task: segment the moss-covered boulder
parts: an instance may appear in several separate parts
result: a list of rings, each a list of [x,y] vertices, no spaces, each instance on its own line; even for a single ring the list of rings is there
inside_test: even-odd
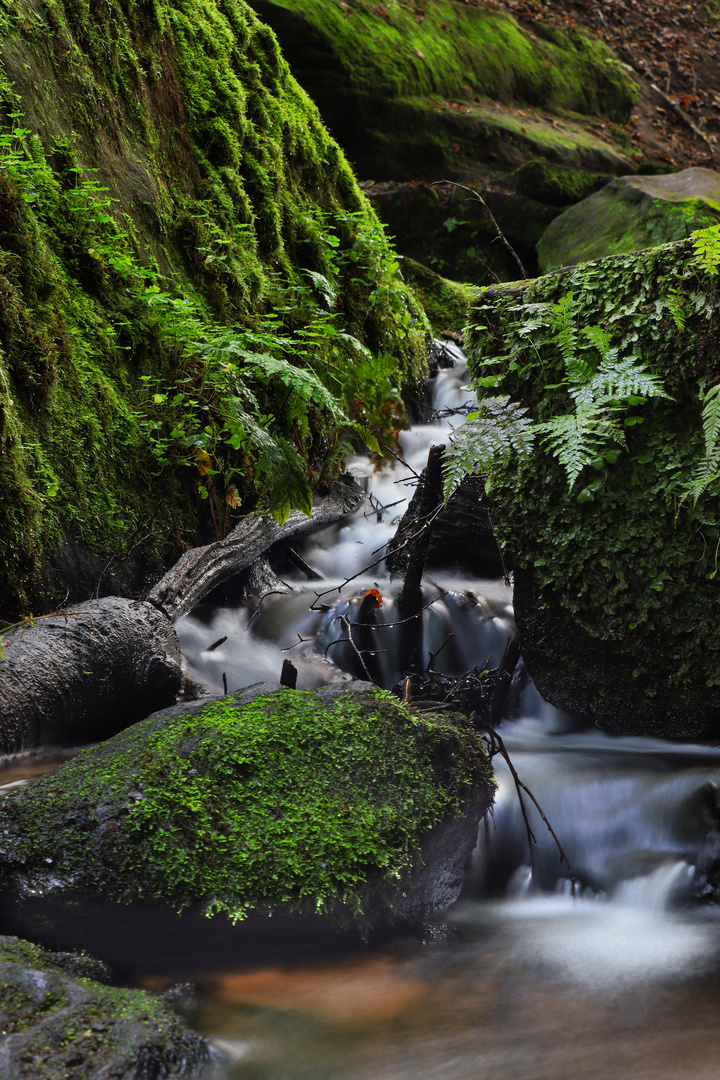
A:
[[[251,689],[206,705],[177,707],[157,714],[7,797],[0,808],[0,878],[4,895],[19,895],[21,908],[40,896],[48,899],[85,896],[103,899],[114,907],[134,901],[154,901],[167,916],[181,909],[228,916],[254,935],[280,925],[282,916],[317,918],[334,931],[424,918],[457,898],[475,841],[479,817],[490,806],[492,786],[487,759],[476,733],[461,719],[415,714],[387,693],[361,683],[360,689],[276,692],[259,696]]]
[[[547,26],[523,27],[506,12],[444,0],[436,0],[424,7],[407,5],[395,0],[379,5],[318,0],[253,0],[253,6],[275,30],[297,78],[318,104],[327,123],[361,173],[376,179],[431,178],[476,179],[490,168],[513,160],[517,166],[546,144],[554,161],[564,134],[552,125],[558,113],[603,116],[623,125],[637,98],[637,86],[604,44],[578,31],[567,32]],[[623,155],[584,127],[578,115],[577,131],[565,130],[564,152],[576,165],[592,145],[599,159]],[[517,105],[555,112],[555,116],[527,115]]]
[[[447,331],[462,332],[468,320],[469,307],[474,291],[472,286],[447,278],[409,257],[404,257],[402,262],[403,274],[421,300],[435,336]]]
[[[142,991],[121,989],[104,984],[103,965],[81,954],[53,953],[17,938],[0,936],[0,1067],[4,1080],[86,1080],[114,1077],[135,1080],[145,1077],[179,1078],[197,1074],[198,1069],[210,1060],[208,1046],[157,998]]]
[[[293,78],[272,32],[244,0],[163,0],[142,4],[8,1],[0,14],[0,604],[4,616],[47,609],[101,590],[137,589],[188,544],[222,537],[239,514],[260,507],[284,516],[291,505],[307,509],[313,491],[332,477],[346,450],[348,421],[367,431],[383,421],[363,407],[364,388],[378,378],[373,356],[392,357],[392,386],[414,384],[424,376],[427,322],[400,275],[399,267],[377,219],[310,99]]]
[[[544,272],[612,255],[656,246],[690,236],[694,232],[717,224],[720,219],[720,174],[705,168],[691,168],[676,173],[652,176],[631,176],[614,179],[599,191],[568,208],[549,225],[537,246],[540,269]]]
[[[564,460],[572,468],[574,454],[581,469],[571,487],[566,467],[537,436],[532,452],[520,462],[511,455],[491,470],[493,515],[501,541],[515,556],[515,613],[524,657],[539,689],[547,699],[612,731],[680,737],[716,736],[720,730],[720,644],[718,554],[720,542],[720,491],[712,456],[706,458],[702,414],[705,395],[720,379],[720,351],[718,347],[720,232],[712,230],[693,239],[640,253],[609,258],[525,283],[480,290],[471,315],[471,363],[486,395],[509,395],[535,423],[565,423]],[[622,388],[592,417],[578,415],[583,393],[600,369],[630,372],[641,362],[661,380],[668,397],[649,400]],[[616,419],[621,433],[614,440],[602,436],[602,417]],[[706,430],[712,450],[712,420]]]

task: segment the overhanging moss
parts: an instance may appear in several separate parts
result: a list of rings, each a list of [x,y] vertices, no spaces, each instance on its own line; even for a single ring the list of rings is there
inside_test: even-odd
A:
[[[285,904],[305,913],[342,908],[355,917],[362,913],[371,888],[394,888],[410,878],[423,836],[434,825],[466,810],[478,785],[489,790],[489,771],[482,745],[470,727],[439,716],[415,715],[385,691],[329,693],[287,690],[246,703],[228,698],[189,714],[178,707],[140,723],[6,799],[0,811],[4,875],[28,879],[41,892],[62,887],[125,901],[151,897],[178,909],[191,905],[242,919],[248,910]],[[42,885],[52,858],[52,881]]]
[[[495,522],[503,544],[514,553],[517,565],[516,611],[525,653],[540,689],[553,701],[613,729],[688,737],[717,730],[720,714],[720,632],[716,614],[718,601],[717,552],[720,541],[720,494],[715,481],[694,506],[680,497],[702,453],[701,392],[717,382],[720,366],[716,338],[719,298],[717,273],[704,267],[691,240],[644,252],[602,260],[526,283],[480,290],[471,317],[471,365],[483,377],[498,373],[493,393],[507,393],[541,422],[571,407],[561,353],[550,327],[550,306],[564,296],[572,295],[572,317],[577,330],[598,325],[609,331],[621,357],[634,354],[661,378],[672,397],[629,409],[632,426],[625,428],[627,444],[614,465],[599,457],[596,469],[587,466],[571,492],[559,463],[547,453],[534,452],[526,468],[498,469],[492,494]]]
[[[391,250],[346,161],[280,54],[275,37],[243,0],[177,0],[129,6],[116,0],[100,7],[50,0],[32,7],[19,0],[5,5],[0,26],[0,93],[4,122],[0,140],[0,496],[0,606],[6,616],[62,601],[43,587],[42,564],[68,537],[103,558],[123,556],[152,519],[155,538],[145,555],[168,559],[183,544],[224,532],[233,511],[274,505],[268,479],[283,469],[261,468],[259,444],[268,431],[292,465],[298,492],[325,481],[343,457],[337,418],[268,377],[260,386],[248,378],[249,408],[258,430],[244,438],[226,429],[231,392],[206,365],[208,344],[226,332],[249,351],[264,352],[314,370],[353,420],[372,428],[373,417],[354,415],[348,373],[362,381],[362,348],[392,356],[398,381],[411,385],[424,374],[424,314],[402,282]],[[329,310],[322,279],[338,303]]]

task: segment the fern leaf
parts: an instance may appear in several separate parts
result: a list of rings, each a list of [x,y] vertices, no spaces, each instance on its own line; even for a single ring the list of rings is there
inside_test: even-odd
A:
[[[684,305],[684,296],[677,290],[673,290],[668,293],[667,300],[667,306],[675,325],[680,332],[684,331],[687,317]]]
[[[717,276],[720,265],[720,225],[716,225],[706,229],[697,231],[691,234],[694,245],[696,257],[701,270],[713,276]]]
[[[618,360],[616,349],[610,349],[597,371],[586,384],[571,388],[571,396],[579,406],[588,406],[594,403],[613,400],[626,402],[633,397],[669,397],[664,388],[660,378],[649,373],[643,365],[637,363],[635,355]]]
[[[623,442],[624,436],[611,410],[592,405],[577,408],[576,412],[555,417],[549,421],[536,425],[536,431],[541,437],[541,442],[558,460],[565,470],[571,490],[583,468],[595,460],[608,441]]]
[[[443,460],[444,494],[446,503],[466,476],[483,472],[487,473],[491,486],[492,474],[500,468],[507,468],[513,456],[524,459],[529,456],[534,440],[533,421],[526,416],[527,410],[505,396],[482,399],[476,413],[471,414],[463,424],[453,432]]]
[[[705,448],[703,460],[697,465],[691,481],[686,485],[681,499],[681,503],[690,497],[694,507],[703,493],[718,477],[720,470],[720,383],[708,390],[703,399],[703,433]]]
[[[572,294],[566,294],[552,306],[550,313],[551,325],[555,331],[554,341],[560,350],[566,365],[573,360],[577,351],[578,334],[575,321],[575,315],[574,298]]]

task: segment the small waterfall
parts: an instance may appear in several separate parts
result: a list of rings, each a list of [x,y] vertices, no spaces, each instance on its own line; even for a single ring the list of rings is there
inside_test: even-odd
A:
[[[385,688],[394,685],[401,676],[395,599],[400,587],[390,581],[383,555],[408,504],[431,445],[447,441],[449,434],[476,401],[468,386],[466,359],[458,347],[449,342],[442,348],[454,366],[441,369],[433,379],[430,399],[425,411],[427,421],[399,434],[401,460],[391,459],[377,469],[363,456],[348,460],[348,469],[364,481],[369,500],[349,520],[311,536],[302,549],[303,558],[324,580],[308,583],[299,572],[286,578],[290,593],[265,596],[256,613],[241,607],[200,606],[176,624],[189,677],[215,694],[224,692],[223,674],[229,691],[265,679],[278,680],[284,657],[289,656],[298,669],[298,687],[305,688],[352,677],[372,678]],[[434,573],[423,588],[427,606],[424,614],[425,662],[441,673],[452,676],[497,665],[514,630],[510,588],[497,581],[480,581]],[[359,615],[368,592],[376,593],[378,601],[366,618]],[[353,624],[351,641],[347,625]]]

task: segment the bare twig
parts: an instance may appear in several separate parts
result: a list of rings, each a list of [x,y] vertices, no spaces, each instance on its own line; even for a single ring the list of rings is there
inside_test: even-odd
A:
[[[449,184],[454,187],[458,187],[469,192],[472,198],[481,203],[495,228],[498,237],[510,253],[516,262],[520,270],[523,279],[527,280],[528,276],[523,264],[516,252],[507,239],[500,228],[492,212],[484,199],[476,189],[451,181],[443,180],[436,183]]]
[[[575,899],[576,891],[575,876],[567,856],[554,830],[537,800],[530,790],[519,777],[513,765],[503,741],[499,734],[488,724],[484,725],[494,745],[491,749],[491,757],[498,751],[507,764],[513,779],[526,828],[531,857],[532,861],[533,846],[537,841],[530,825],[522,793],[526,793],[536,808],[557,846],[560,856],[560,861],[565,863],[571,883],[571,894]]]

